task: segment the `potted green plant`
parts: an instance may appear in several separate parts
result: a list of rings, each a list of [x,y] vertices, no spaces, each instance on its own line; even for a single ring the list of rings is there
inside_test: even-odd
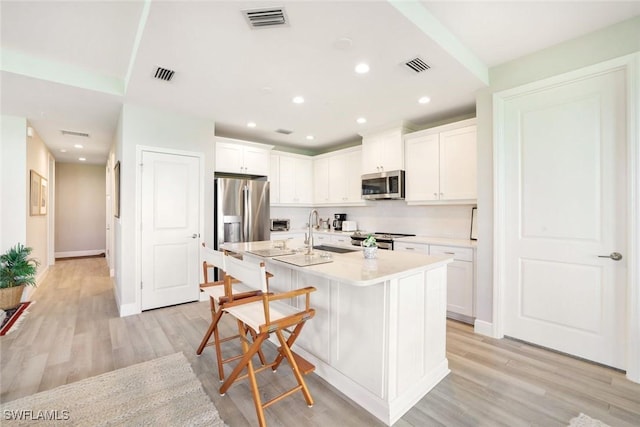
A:
[[[36,286],[36,276],[39,263],[36,259],[29,258],[33,248],[25,247],[20,242],[0,256],[0,309],[4,310],[18,306],[25,286]]]
[[[376,257],[377,247],[377,243],[374,235],[369,234],[366,239],[362,242],[363,250],[363,254],[366,259],[372,259]]]

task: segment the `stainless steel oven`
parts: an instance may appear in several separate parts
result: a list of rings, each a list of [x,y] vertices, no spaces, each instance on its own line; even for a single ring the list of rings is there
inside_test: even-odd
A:
[[[372,200],[391,199],[404,199],[405,195],[405,171],[400,170],[383,172],[362,175],[361,190],[362,199]]]

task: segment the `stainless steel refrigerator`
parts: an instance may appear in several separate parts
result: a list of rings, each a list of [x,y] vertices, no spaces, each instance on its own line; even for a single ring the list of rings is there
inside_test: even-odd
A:
[[[268,181],[247,179],[225,178],[215,178],[215,225],[214,238],[216,250],[224,242],[244,242],[270,240],[270,186]]]

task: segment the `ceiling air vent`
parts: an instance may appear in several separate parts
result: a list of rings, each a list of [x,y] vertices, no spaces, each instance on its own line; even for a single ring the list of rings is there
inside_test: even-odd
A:
[[[253,9],[243,10],[242,12],[251,28],[262,28],[275,26],[288,25],[288,20],[284,8],[280,7],[273,7],[269,8]]]
[[[293,131],[285,129],[278,129],[274,131],[278,133],[280,133],[286,135],[292,134],[293,132]]]
[[[80,137],[89,138],[89,134],[87,133],[64,130],[61,130],[62,135],[69,136],[73,136]]]
[[[175,71],[161,67],[157,67],[156,72],[155,70],[154,78],[168,82],[171,81],[175,73]]]
[[[412,71],[416,73],[419,73],[427,70],[431,67],[419,57],[410,60],[404,63],[405,66]]]

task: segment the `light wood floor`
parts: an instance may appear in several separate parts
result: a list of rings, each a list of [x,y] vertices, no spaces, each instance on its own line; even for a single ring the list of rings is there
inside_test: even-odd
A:
[[[246,382],[236,383],[223,398],[219,394],[213,347],[206,348],[202,356],[195,356],[195,350],[210,320],[207,302],[201,302],[155,310],[124,318],[118,318],[111,282],[104,258],[58,261],[33,296],[34,303],[17,331],[0,338],[0,401],[4,402],[102,373],[180,351],[184,353],[223,418],[231,427],[256,425],[256,417]],[[566,426],[570,419],[583,412],[612,426],[640,426],[640,385],[627,381],[623,373],[508,339],[496,340],[474,334],[470,326],[449,320],[447,338],[447,354],[452,372],[398,422],[395,426]],[[382,424],[316,375],[305,377],[315,400],[314,408],[308,409],[301,395],[290,397],[266,410],[269,426],[323,426],[335,424],[342,426],[377,426]],[[292,383],[289,368],[282,367],[277,373],[263,372],[258,378],[265,396]],[[230,330],[232,323],[225,323],[224,327]]]

